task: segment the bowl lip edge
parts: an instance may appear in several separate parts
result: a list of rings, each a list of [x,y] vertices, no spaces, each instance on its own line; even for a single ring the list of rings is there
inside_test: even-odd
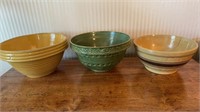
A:
[[[58,35],[56,34],[61,35],[64,37],[65,37],[63,41],[57,44],[56,44],[49,46],[39,48],[32,50],[20,50],[16,51],[2,50],[0,48],[0,52],[7,53],[24,53],[35,52],[49,48],[51,48],[60,44],[64,43],[64,42],[68,43],[67,35],[66,37],[64,34],[60,33],[54,33],[48,32],[45,32],[41,33],[35,33],[27,34],[23,35],[15,36],[12,38],[4,41],[0,43],[0,47],[1,45],[1,44],[7,41],[12,40],[17,38],[21,38],[23,36],[40,35],[41,34],[54,34]]]
[[[184,36],[171,35],[157,34],[154,34],[150,35],[144,35],[134,39],[135,40],[133,40],[135,45],[138,47],[147,51],[150,51],[154,53],[167,54],[180,54],[181,52],[181,54],[195,51],[199,48],[197,47],[199,47],[197,42],[189,38],[183,37]],[[189,40],[193,41],[195,43],[195,47],[191,49],[183,51],[178,51],[174,52],[170,51],[163,51],[153,50],[142,47],[136,43],[137,39],[141,38],[142,37],[146,37],[147,36],[174,36],[183,38]]]
[[[53,50],[56,51],[54,50],[59,49],[64,46],[68,46],[66,48],[69,46],[67,42],[66,42],[64,43],[63,43],[59,45],[55,46],[56,47],[49,49],[51,48],[48,49],[40,50],[32,52],[27,52],[23,53],[25,52],[21,53],[12,53],[8,52],[10,53],[4,53],[3,51],[3,54],[0,50],[0,56],[9,57],[20,57],[27,56],[40,55],[42,53],[51,51],[50,52]]]
[[[128,34],[122,32],[112,31],[92,31],[94,32],[89,32],[83,33],[73,36],[70,40],[70,44],[71,44],[78,47],[85,48],[99,49],[104,48],[108,48],[117,46],[125,44],[131,42],[132,39],[131,38]],[[117,44],[109,46],[101,46],[97,47],[87,46],[79,45],[72,42],[72,39],[78,36],[86,34],[97,33],[101,33],[102,32],[107,32],[112,33],[110,32],[119,33],[125,35],[129,38],[128,40],[119,44]]]
[[[65,50],[67,46],[62,46],[57,49],[47,52],[40,53],[36,55],[32,55],[20,56],[5,56],[0,54],[0,59],[2,59],[9,60],[5,58],[13,58],[10,60],[25,60],[32,59],[44,56],[50,55],[54,53],[59,52],[61,50]]]
[[[16,59],[14,60],[4,59],[0,58],[0,60],[10,63],[10,62],[15,63],[20,63],[29,62],[36,61],[49,58],[50,57],[57,55],[63,52],[63,54],[62,55],[64,55],[65,50],[63,49],[60,50],[51,54],[39,57],[35,58],[25,59],[26,60],[21,59],[17,59],[16,61]],[[64,56],[62,56],[61,60],[63,57]]]

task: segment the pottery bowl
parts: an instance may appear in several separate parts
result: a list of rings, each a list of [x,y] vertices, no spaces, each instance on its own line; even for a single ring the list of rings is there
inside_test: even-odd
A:
[[[54,55],[39,59],[34,60],[20,61],[22,60],[16,61],[16,60],[14,61],[10,61],[8,62],[13,68],[21,73],[26,76],[30,78],[37,78],[45,76],[50,74],[56,70],[56,68],[60,62],[63,56],[64,50],[63,51]]]
[[[101,31],[97,32],[91,32],[78,35],[72,38],[70,42],[70,45],[72,49],[77,55],[81,63],[88,68],[95,72],[105,72],[110,70],[111,69],[121,61],[125,54],[126,50],[130,45],[130,40],[131,40],[129,36],[123,33],[118,32],[104,31]]]
[[[134,43],[136,47],[137,54],[141,61],[144,65],[146,69],[154,73],[159,74],[171,74],[176,72],[179,67],[185,64],[190,60],[197,50],[198,46],[198,44],[194,41],[190,39],[178,36],[170,35],[147,35],[135,39],[134,42]]]
[[[51,33],[42,33],[38,34],[33,34],[29,35],[21,36],[5,41],[0,44],[1,45],[0,52],[0,59],[7,62],[12,65],[13,69],[14,68],[21,73],[31,78],[36,78],[48,75],[54,71],[61,60],[64,52],[65,50],[68,46],[67,42],[67,38],[64,35]]]
[[[39,34],[34,34],[19,36],[8,40],[3,42],[0,44],[1,46],[0,51],[0,55],[5,56],[21,56],[34,55],[41,54],[41,53],[50,51],[56,49],[66,43],[67,41],[66,37],[64,35],[56,33],[37,33]]]
[[[17,61],[22,60],[20,61],[34,60],[38,58],[47,57],[50,55],[52,55],[62,51],[65,49],[66,49],[66,48],[68,44],[67,42],[64,43],[58,46],[55,46],[55,48],[53,47],[54,48],[45,49],[37,52],[31,53],[30,51],[30,53],[14,54],[5,54],[1,53],[0,55],[0,59],[8,61]]]

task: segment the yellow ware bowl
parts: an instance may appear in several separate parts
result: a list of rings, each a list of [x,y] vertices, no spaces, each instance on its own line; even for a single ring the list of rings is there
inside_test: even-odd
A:
[[[61,60],[64,52],[65,50],[68,46],[67,42],[67,38],[64,35],[51,33],[41,33],[39,34],[34,34],[22,36],[17,37],[6,41],[1,43],[0,52],[0,58],[5,61],[6,61],[12,65],[16,70],[25,75],[31,78],[36,78],[48,75],[54,71]]]
[[[178,67],[179,67],[185,64],[190,60],[197,50],[198,46],[198,44],[194,41],[190,39],[178,36],[170,35],[147,35],[135,39],[134,42],[138,56],[143,64],[144,64],[145,68],[150,71],[157,74],[171,74],[176,72]]]
[[[5,57],[0,55],[0,59],[1,59],[8,62],[23,62],[32,61],[45,58],[51,56],[52,56],[64,51],[67,47],[67,45],[63,45],[65,46],[61,46],[60,48],[47,52],[44,52],[40,54],[36,55],[24,56],[18,57],[20,56],[15,57],[17,56],[7,56]]]
[[[64,52],[65,51],[61,52],[52,56],[51,56],[41,59],[31,61],[19,62],[8,62],[10,65],[18,71],[23,74],[30,78],[37,78],[42,77],[48,75],[56,70],[57,65],[59,64],[62,58]]]
[[[29,54],[34,53],[43,52],[43,50],[53,48],[63,43],[67,42],[67,38],[64,35],[55,33],[37,33],[39,34],[34,34],[19,36],[8,40],[1,43],[0,53],[7,54]]]
[[[13,53],[14,52],[10,52],[9,54],[9,51],[1,50],[0,48],[0,56],[5,57],[20,57],[31,56],[35,56],[40,55],[44,53],[48,53],[56,50],[59,49],[64,46],[68,45],[67,41],[65,41],[61,43],[57,45],[56,45],[53,47],[47,47],[47,48],[40,50],[42,49],[31,51],[21,52],[21,51]]]
[[[31,61],[35,60],[40,59],[54,55],[63,51],[67,48],[68,44],[66,43],[62,45],[56,48],[57,49],[43,50],[45,51],[34,55],[32,54],[23,56],[9,55],[6,56],[0,55],[0,59],[5,60],[3,61],[16,62],[29,61],[33,60]]]

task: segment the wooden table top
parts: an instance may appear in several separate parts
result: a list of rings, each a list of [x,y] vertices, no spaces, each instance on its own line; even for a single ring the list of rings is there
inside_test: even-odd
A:
[[[199,74],[199,63],[193,60],[181,67],[177,73],[166,75],[156,75],[146,70],[144,67],[136,57],[129,58],[125,58],[112,70],[106,73],[95,73],[87,69],[77,60],[67,60],[61,62],[56,72],[48,76],[35,79],[28,78],[22,75],[13,69],[10,70],[1,77],[1,111],[63,111],[67,110],[74,111],[72,110],[81,111],[162,111],[167,110],[171,111],[175,110],[180,111],[199,111],[200,109],[199,105],[200,101]]]

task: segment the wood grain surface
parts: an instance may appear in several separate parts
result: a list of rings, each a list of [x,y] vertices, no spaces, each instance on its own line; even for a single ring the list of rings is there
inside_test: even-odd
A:
[[[130,58],[125,58],[112,70],[105,73],[95,73],[87,69],[77,60],[70,60],[62,61],[58,67],[57,71],[50,75],[45,77],[34,79],[28,78],[22,75],[13,68],[1,77],[1,91],[0,95],[1,99],[1,111],[75,111],[73,110],[80,111],[176,111],[200,111],[199,103],[200,99],[199,76],[199,65],[196,61],[192,60],[188,63],[180,68],[177,73],[169,75],[156,75],[146,70],[144,67],[136,57],[132,57]]]

